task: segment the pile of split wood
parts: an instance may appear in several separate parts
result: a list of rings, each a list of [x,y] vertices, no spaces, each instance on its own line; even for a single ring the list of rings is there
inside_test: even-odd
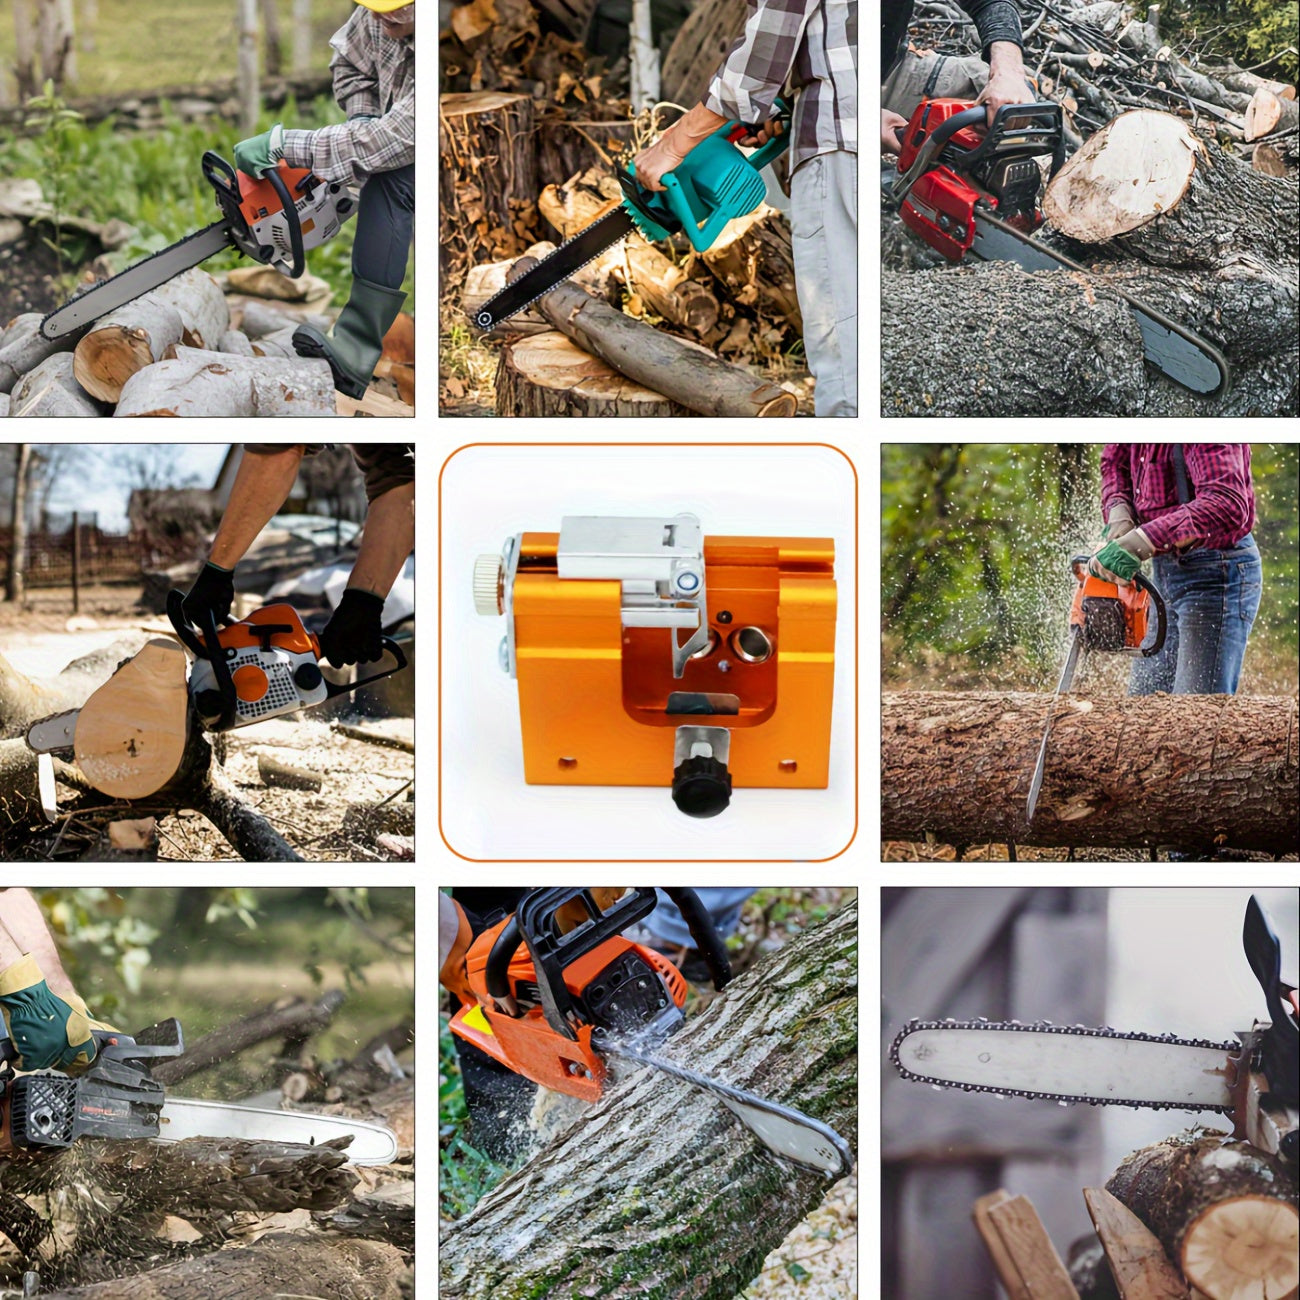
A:
[[[191,1044],[184,1056],[155,1066],[154,1075],[167,1089],[257,1044],[277,1039],[283,1042],[266,1082],[278,1091],[255,1098],[257,1106],[327,1100],[324,1111],[388,1125],[398,1138],[398,1156],[391,1166],[349,1167],[345,1143],[315,1145],[195,1138],[172,1144],[87,1138],[44,1159],[7,1162],[0,1208],[0,1232],[18,1249],[0,1252],[0,1274],[13,1285],[22,1285],[24,1270],[40,1276],[41,1296],[112,1300],[136,1300],[175,1295],[346,1295],[391,1300],[410,1294],[414,1256],[414,1091],[410,1023],[396,1025],[369,1041],[354,1060],[322,1062],[311,1050],[311,1039],[328,1025],[345,997],[331,990],[314,1003],[285,999]]]
[[[215,278],[196,267],[63,339],[51,343],[40,335],[41,313],[21,314],[0,333],[0,416],[333,416],[337,414],[409,415],[414,396],[412,318],[404,316],[390,334],[381,373],[393,377],[391,396],[373,389],[361,403],[337,395],[327,362],[298,358],[290,341],[295,328],[305,320],[327,330],[331,321],[312,304],[256,295],[298,285],[261,266],[232,271],[223,279],[241,295],[230,299]],[[325,291],[318,304],[328,303],[328,287],[316,281]]]
[[[883,409],[888,415],[1015,416],[1068,415],[1289,416],[1300,409],[1300,306],[1298,258],[1297,112],[1294,88],[1232,67],[1205,70],[1182,62],[1160,34],[1158,5],[1138,22],[1130,5],[1062,0],[1025,27],[1025,64],[1044,94],[1062,103],[1071,158],[1045,191],[1046,239],[1092,271],[1087,285],[1069,271],[1028,275],[1004,264],[938,269],[932,256],[914,257],[889,204],[885,213],[882,335]],[[1223,351],[1233,371],[1228,391],[1212,397],[1190,393],[1146,364],[1135,319],[1108,286],[1124,287]],[[948,54],[977,54],[975,29],[950,0],[920,0],[912,46]],[[987,323],[989,334],[954,358],[952,331]]]

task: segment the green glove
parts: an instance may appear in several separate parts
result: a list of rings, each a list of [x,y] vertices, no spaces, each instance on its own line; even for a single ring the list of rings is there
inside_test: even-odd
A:
[[[92,1064],[98,1051],[92,1032],[93,1024],[79,998],[80,1010],[51,992],[33,955],[27,953],[0,975],[0,1011],[10,1038],[19,1055],[15,1063],[19,1070],[66,1069]]]
[[[235,147],[234,154],[236,169],[254,177],[261,177],[263,173],[274,168],[283,157],[283,125],[277,122],[269,131],[240,142]]]
[[[1088,572],[1109,582],[1129,583],[1141,564],[1154,554],[1154,549],[1138,528],[1134,528],[1116,541],[1110,541],[1090,560]]]

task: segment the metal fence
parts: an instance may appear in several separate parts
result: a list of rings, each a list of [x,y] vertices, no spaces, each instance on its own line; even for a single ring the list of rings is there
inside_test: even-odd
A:
[[[25,554],[24,581],[27,589],[83,586],[95,584],[138,582],[142,573],[143,549],[141,541],[129,536],[104,533],[93,525],[80,524],[60,531],[33,531],[28,534]],[[0,575],[8,573],[13,552],[13,538],[11,529],[0,529]]]

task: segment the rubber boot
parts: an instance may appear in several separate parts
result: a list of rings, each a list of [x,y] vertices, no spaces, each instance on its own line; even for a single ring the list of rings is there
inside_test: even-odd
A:
[[[347,302],[328,336],[307,323],[301,326],[293,334],[294,349],[300,357],[323,358],[329,362],[337,391],[356,399],[363,399],[382,351],[383,338],[402,309],[405,299],[404,291],[378,285],[356,276]]]

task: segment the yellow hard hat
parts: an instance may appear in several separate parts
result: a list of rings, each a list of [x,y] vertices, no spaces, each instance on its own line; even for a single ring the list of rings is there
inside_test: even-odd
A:
[[[377,13],[390,13],[413,4],[413,0],[355,0],[355,2]]]

